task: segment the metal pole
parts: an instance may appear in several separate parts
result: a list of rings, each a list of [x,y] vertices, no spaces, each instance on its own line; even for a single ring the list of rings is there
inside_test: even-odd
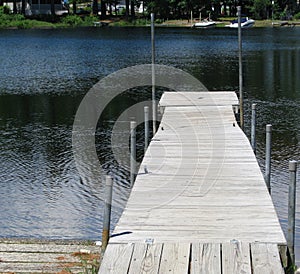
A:
[[[271,173],[271,145],[272,129],[272,125],[268,124],[267,126],[266,124],[266,146],[265,165],[265,181],[268,188],[269,193],[271,194],[271,185],[270,181]]]
[[[240,126],[243,131],[244,127],[244,120],[243,95],[243,81],[242,62],[242,40],[241,21],[241,6],[239,6],[237,7],[238,15],[238,49],[239,55],[238,53],[239,59],[239,93],[240,111]]]
[[[130,186],[132,187],[133,185],[136,172],[136,123],[135,121],[131,121],[130,124],[130,128],[131,144],[130,163]]]
[[[251,145],[254,152],[255,154],[256,152],[256,104],[254,104],[256,103],[252,104],[252,110],[251,127]]]
[[[102,251],[105,251],[106,248],[109,240],[110,224],[111,214],[112,194],[113,181],[111,176],[107,175],[106,177],[105,190],[105,198],[103,223],[102,240]]]
[[[288,211],[288,229],[287,242],[291,258],[293,265],[295,262],[295,255],[294,251],[295,237],[295,218],[296,198],[296,179],[297,165],[297,161],[289,161],[289,190]]]
[[[153,129],[153,135],[155,135],[156,131],[156,107],[155,84],[155,30],[154,17],[154,13],[151,13],[151,36],[152,54],[152,111]]]
[[[150,107],[146,106],[144,108],[144,120],[145,130],[144,128],[145,132],[145,140],[144,153],[146,153],[147,147],[148,149],[149,137],[149,108]]]

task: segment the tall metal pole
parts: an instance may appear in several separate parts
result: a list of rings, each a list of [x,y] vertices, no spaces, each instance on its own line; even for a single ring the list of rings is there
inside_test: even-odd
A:
[[[296,205],[296,181],[297,165],[297,161],[289,161],[289,190],[288,211],[288,227],[287,242],[291,258],[293,265],[295,262],[295,255],[294,251],[295,239],[295,217],[296,209],[295,211]]]
[[[107,175],[106,177],[105,190],[105,196],[104,213],[103,222],[102,241],[102,251],[105,251],[106,248],[109,240],[110,224],[111,214],[112,194],[113,181],[111,176]]]
[[[146,106],[144,108],[144,123],[145,127],[144,132],[145,130],[145,137],[144,135],[145,141],[144,152],[145,154],[148,147],[149,139],[149,108],[150,107]]]
[[[271,185],[270,181],[271,175],[271,145],[272,129],[272,125],[268,124],[267,126],[266,124],[266,143],[265,168],[265,181],[270,194],[271,192]]]
[[[155,30],[154,17],[154,13],[151,13],[151,36],[152,54],[152,111],[153,129],[153,135],[155,135],[156,131],[156,120],[157,120],[156,116],[157,114],[156,107],[155,84]]]
[[[252,104],[252,108],[251,125],[251,145],[254,152],[255,154],[256,152],[256,104]]]
[[[243,92],[243,80],[242,61],[242,39],[241,20],[241,6],[239,6],[237,7],[238,15],[238,49],[239,55],[238,53],[239,59],[239,93],[240,111],[240,126],[243,131],[244,127],[244,111]]]
[[[130,146],[131,150],[130,157],[130,186],[132,187],[134,183],[134,180],[136,172],[136,123],[135,121],[131,121],[130,124],[130,133],[131,139]]]

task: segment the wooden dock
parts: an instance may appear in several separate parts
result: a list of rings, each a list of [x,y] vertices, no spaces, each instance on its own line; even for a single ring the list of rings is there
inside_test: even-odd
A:
[[[8,273],[12,274],[23,273],[57,273],[61,274],[74,273],[94,273],[85,271],[97,270],[99,266],[100,256],[100,246],[96,246],[95,243],[86,241],[48,240],[26,239],[22,240],[18,239],[0,239],[0,273]]]
[[[125,209],[114,231],[103,259],[99,273],[231,273],[283,273],[279,256],[278,246],[286,246],[286,241],[255,156],[247,138],[237,124],[233,111],[233,106],[239,104],[235,92],[165,92],[161,99],[159,105],[163,115],[159,130],[153,138],[142,162],[133,188]]]

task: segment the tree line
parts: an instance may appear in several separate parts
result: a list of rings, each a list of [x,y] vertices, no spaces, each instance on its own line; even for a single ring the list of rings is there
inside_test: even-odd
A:
[[[137,17],[147,17],[152,11],[159,20],[182,19],[189,19],[191,15],[195,18],[208,18],[216,19],[220,17],[235,17],[237,13],[237,6],[242,6],[242,13],[246,16],[250,16],[255,19],[278,19],[285,20],[292,19],[295,14],[298,19],[300,10],[299,0],[214,0],[125,0],[125,7],[123,11],[118,10],[119,0],[93,0],[91,9],[91,13],[95,15],[100,15],[103,20],[108,16],[118,16],[121,14],[128,19],[134,19]],[[74,14],[77,14],[77,5],[86,1],[84,0],[70,0],[69,4],[72,4]],[[21,1],[21,13],[25,13],[26,0],[12,0],[15,7],[17,2]],[[51,5],[51,14],[55,16],[55,9],[54,5],[58,0],[48,0]],[[141,5],[143,10],[141,14],[141,12],[137,10]],[[4,0],[0,0],[0,6],[3,5]],[[13,13],[17,13],[15,9],[14,9]]]

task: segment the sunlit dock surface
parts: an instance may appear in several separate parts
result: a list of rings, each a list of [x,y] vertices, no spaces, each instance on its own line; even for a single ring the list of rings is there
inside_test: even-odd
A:
[[[236,122],[233,106],[239,104],[235,92],[165,92],[160,100],[159,107],[163,113],[162,121],[147,150],[125,209],[114,231],[103,260],[99,273],[250,273],[283,273],[277,246],[286,246],[286,241],[257,161],[247,138]],[[123,272],[119,269],[129,269],[129,272]],[[241,268],[245,267],[246,271],[241,272]]]

